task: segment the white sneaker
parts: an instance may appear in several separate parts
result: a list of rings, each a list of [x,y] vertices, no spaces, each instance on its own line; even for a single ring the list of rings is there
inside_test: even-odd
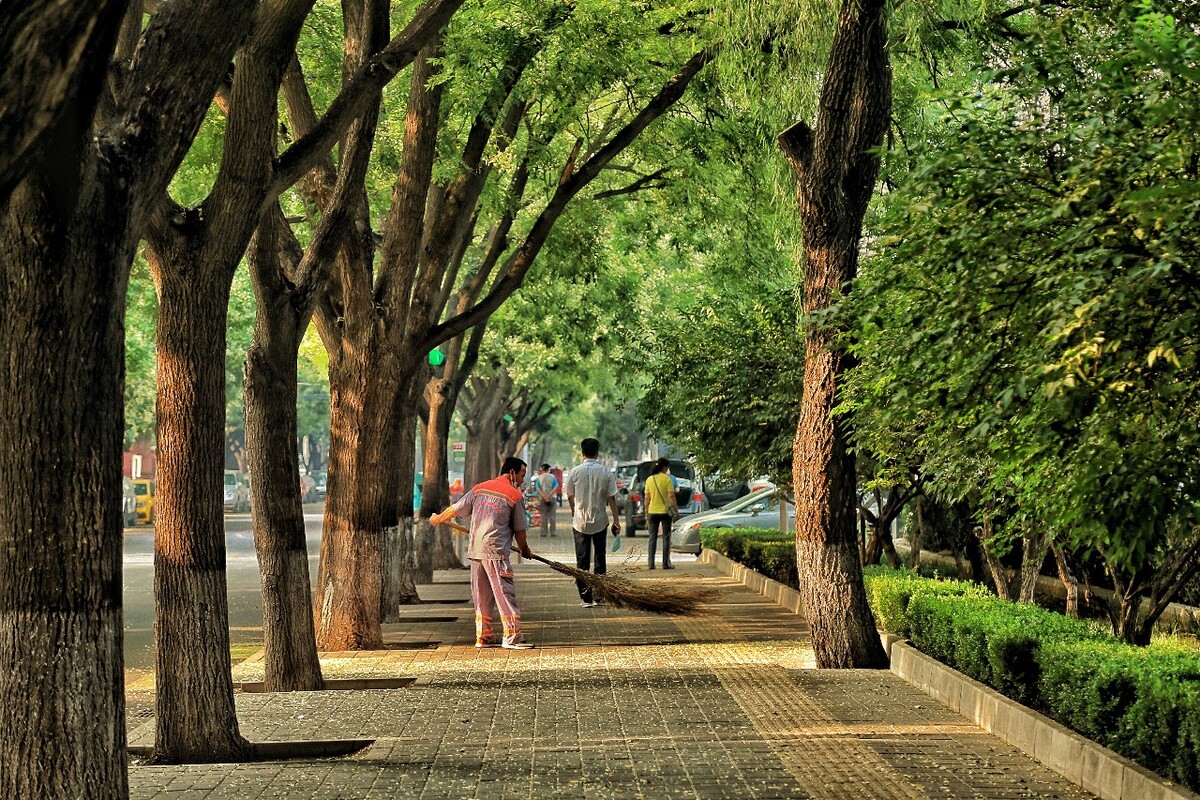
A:
[[[590,602],[584,601],[580,603],[580,607],[583,608],[590,608],[594,606],[595,604]]]
[[[596,600],[591,603],[592,607],[599,607],[604,606],[606,605],[604,601],[600,600]]]
[[[516,643],[504,643],[500,646],[505,649],[516,650],[525,650],[534,649],[534,644],[527,642],[518,642]]]

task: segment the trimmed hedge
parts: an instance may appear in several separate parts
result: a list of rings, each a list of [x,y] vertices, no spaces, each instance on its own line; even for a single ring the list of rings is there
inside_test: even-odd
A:
[[[1084,623],[1036,606],[1001,601],[980,584],[925,578],[912,571],[873,567],[863,570],[868,598],[880,629],[910,639],[918,649],[1181,785],[1200,791],[1200,651],[1181,642],[1165,640],[1143,648],[1127,645]],[[702,532],[702,545],[795,588],[798,584],[791,536],[772,529],[717,529]]]
[[[914,573],[875,568],[865,571],[868,596],[882,627],[901,636],[906,629],[914,646],[950,666],[1180,784],[1200,790],[1200,650],[1168,640],[1143,648],[1127,645],[1083,623],[1033,605],[1010,603],[962,582],[923,579]]]
[[[979,597],[990,596],[986,589],[980,585],[969,581],[928,579],[911,570],[896,570],[886,567],[875,566],[864,568],[864,578],[869,602],[875,614],[878,627],[886,632],[905,638],[912,638],[908,623],[908,608],[914,594],[935,595],[967,595]]]
[[[748,568],[793,588],[798,588],[798,580],[793,537],[791,533],[783,533],[777,529],[745,528],[701,528],[701,543],[703,547],[717,551]]]

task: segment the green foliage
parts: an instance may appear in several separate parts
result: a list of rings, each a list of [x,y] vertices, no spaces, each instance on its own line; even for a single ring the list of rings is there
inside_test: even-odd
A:
[[[798,588],[798,578],[795,555],[795,547],[792,535],[776,529],[738,528],[701,528],[701,542],[703,547],[721,553],[732,560],[792,588]]]
[[[907,463],[921,463],[936,479],[933,490],[949,498],[973,496],[983,508],[1003,508],[1021,524],[1040,524],[1086,548],[1100,548],[1114,565],[1132,571],[1153,562],[1173,532],[1195,525],[1200,499],[1200,382],[1196,380],[1200,306],[1196,301],[1200,194],[1197,190],[1196,143],[1200,137],[1200,42],[1196,8],[1158,1],[1135,4],[1088,3],[1031,8],[1006,20],[1021,34],[989,41],[995,72],[969,95],[943,97],[945,142],[921,161],[888,203],[869,262],[844,311],[862,367],[851,377],[846,405],[856,413],[858,445]]]
[[[1193,788],[1200,787],[1200,731],[1195,721],[1200,710],[1200,649],[1177,640],[1162,640],[1142,649],[1121,643],[1083,623],[1034,606],[1004,602],[969,584],[922,579],[912,573],[873,568],[865,571],[868,595],[877,618],[892,632],[910,631],[912,643],[927,654],[1023,703],[1047,713],[1061,723],[1167,777]]]
[[[975,597],[986,597],[990,595],[985,588],[973,582],[941,579],[930,580],[911,570],[896,570],[879,566],[870,566],[863,569],[868,600],[875,614],[877,623],[883,631],[908,639],[911,634],[908,624],[909,605],[915,595],[932,596],[963,595]]]
[[[157,296],[146,261],[140,256],[133,262],[127,296],[125,351],[125,444],[128,445],[141,438],[154,435],[156,424],[156,348],[155,329],[158,307]]]

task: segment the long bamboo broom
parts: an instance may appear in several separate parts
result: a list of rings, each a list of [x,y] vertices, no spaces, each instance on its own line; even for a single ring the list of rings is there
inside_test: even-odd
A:
[[[705,605],[718,599],[721,593],[719,589],[711,587],[681,585],[676,581],[632,581],[617,575],[600,575],[549,559],[533,553],[531,558],[548,566],[554,570],[579,581],[591,588],[593,597],[611,606],[668,615],[693,616],[713,613]],[[449,521],[444,523],[460,534],[467,534],[469,529],[455,522]]]

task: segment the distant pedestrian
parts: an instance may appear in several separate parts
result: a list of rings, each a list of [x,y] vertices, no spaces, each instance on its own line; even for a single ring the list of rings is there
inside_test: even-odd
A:
[[[617,490],[615,475],[598,461],[599,441],[593,438],[583,439],[580,446],[584,461],[570,470],[565,482],[564,491],[571,509],[573,534],[575,543],[577,567],[582,570],[592,569],[597,575],[606,574],[606,537],[610,529],[609,516],[611,512],[611,529],[615,537],[621,532],[616,499]],[[591,588],[577,579],[577,586],[581,600],[581,606],[587,608],[600,606],[604,603],[594,598]]]
[[[524,640],[520,627],[521,612],[517,603],[510,553],[514,539],[521,555],[529,558],[532,554],[527,542],[527,523],[522,489],[527,471],[525,461],[511,456],[504,461],[498,477],[476,485],[451,507],[429,518],[432,524],[440,525],[452,517],[470,515],[468,554],[471,573],[471,587],[476,619],[476,648],[499,647],[509,649],[528,649],[534,646]],[[493,613],[498,606],[504,638],[497,640]]]
[[[543,462],[533,482],[534,488],[537,492],[540,504],[541,523],[539,536],[543,537],[548,536],[557,536],[555,510],[555,493],[560,487],[560,483],[550,470],[550,465]]]
[[[665,457],[660,457],[655,464],[650,475],[646,480],[645,489],[648,535],[648,553],[649,569],[655,569],[655,557],[657,538],[661,533],[662,541],[662,569],[673,569],[670,559],[672,521],[679,517],[679,512],[674,482],[670,474],[670,461]]]
[[[556,502],[560,508],[563,504],[562,498],[563,494],[563,488],[565,484],[564,472],[558,465],[554,465],[550,470],[551,474],[555,477],[558,482],[558,486],[555,491]]]

